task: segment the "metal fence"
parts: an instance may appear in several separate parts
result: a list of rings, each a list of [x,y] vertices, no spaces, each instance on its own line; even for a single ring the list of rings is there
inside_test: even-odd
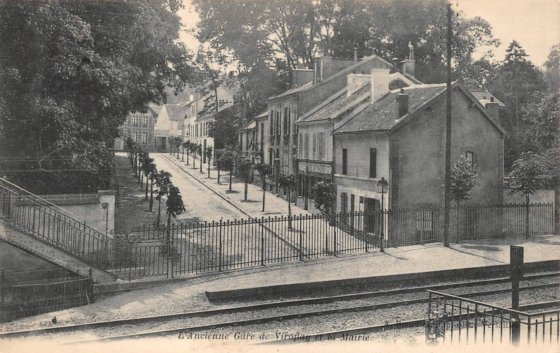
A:
[[[110,237],[91,228],[63,209],[0,178],[0,221],[7,226],[16,229],[85,261],[93,267],[108,270],[123,278],[134,278],[146,276],[173,276],[181,274],[194,274],[292,261],[297,261],[341,254],[373,251],[384,246],[392,247],[443,241],[443,208],[392,209],[383,211],[342,213],[328,217],[323,215],[303,215],[245,219],[215,222],[182,223],[172,224],[169,228],[159,225],[147,225],[135,228],[129,234]],[[491,238],[544,235],[554,233],[554,212],[552,204],[532,204],[528,205],[478,206],[464,206],[451,208],[450,241],[455,242]]]
[[[96,267],[109,267],[113,239],[88,226],[85,222],[77,220],[77,216],[45,199],[31,193],[4,179],[0,178],[0,220],[4,225],[30,235],[37,239],[54,246]]]
[[[429,290],[428,316],[426,322],[426,340],[431,343],[441,342],[482,343],[548,344],[552,343],[557,344],[560,340],[560,309],[532,312],[519,311],[440,292]]]
[[[26,271],[0,271],[0,323],[52,311],[56,311],[87,304],[93,302],[93,278],[85,277],[63,271],[48,269],[50,270]]]

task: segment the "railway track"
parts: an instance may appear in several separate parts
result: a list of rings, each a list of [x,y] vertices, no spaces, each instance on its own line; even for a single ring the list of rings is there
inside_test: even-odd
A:
[[[426,289],[438,290],[467,288],[508,284],[510,278],[499,278],[403,288],[380,291],[347,294],[313,298],[296,299],[277,301],[238,306],[231,306],[213,309],[164,315],[60,326],[30,330],[0,333],[0,339],[51,334],[81,332],[91,330],[107,330],[121,326],[133,327],[149,324],[155,325],[168,323],[172,323],[171,328],[147,330],[123,335],[111,335],[94,339],[94,341],[103,340],[113,340],[178,334],[186,332],[204,331],[230,327],[263,324],[278,321],[282,321],[321,316],[383,309],[404,307],[427,302],[428,298]],[[560,287],[560,272],[549,272],[524,276],[524,282],[546,282],[544,283],[534,283],[521,288],[522,292],[549,288]],[[217,322],[185,326],[183,320],[187,319],[229,315],[242,313],[254,313],[250,318],[225,320]],[[484,290],[474,290],[456,294],[466,297],[493,296],[510,292],[511,287],[503,287]],[[279,308],[293,309],[301,307],[334,303],[342,303],[358,301],[352,305],[330,308],[317,308],[309,310],[301,310],[297,312],[280,314],[276,312]],[[380,302],[364,303],[359,300],[385,297],[389,299],[394,296],[415,294],[412,298]],[[349,329],[348,332],[362,332],[366,330],[376,331],[376,325],[354,329]],[[399,324],[405,327],[421,324],[419,320],[408,320]],[[539,305],[560,306],[558,301],[544,303]],[[266,310],[275,311],[270,315],[261,315]],[[329,332],[321,334],[334,334],[334,332]]]

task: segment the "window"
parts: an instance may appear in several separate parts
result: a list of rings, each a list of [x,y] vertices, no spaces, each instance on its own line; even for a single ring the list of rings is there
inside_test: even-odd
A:
[[[284,127],[283,131],[284,135],[287,135],[288,133],[288,108],[285,108],[284,111],[284,117],[283,124],[284,122]]]
[[[343,175],[347,175],[347,166],[348,162],[347,157],[347,149],[342,149],[342,173]]]
[[[341,194],[341,207],[340,211],[342,214],[346,214],[348,211],[348,197],[347,193],[343,192]],[[344,220],[344,217],[343,218]]]
[[[318,134],[318,160],[323,160],[324,156],[325,138],[325,134],[322,132]]]
[[[315,133],[313,133],[312,138],[312,159],[316,159],[317,153],[316,155],[317,149],[317,134]]]
[[[303,158],[303,134],[299,134],[299,138],[298,151],[299,158]]]
[[[269,123],[270,125],[270,134],[272,137],[273,133],[273,129],[274,125],[273,121],[274,113],[272,110],[270,113]]]
[[[307,159],[309,158],[309,134],[305,133],[304,136],[304,158]]]
[[[471,167],[473,166],[474,162],[474,153],[470,151],[467,151],[462,154],[463,158],[465,158]]]
[[[377,177],[376,172],[377,152],[378,151],[374,148],[375,149],[370,149],[369,164],[369,177],[371,178],[375,178]]]

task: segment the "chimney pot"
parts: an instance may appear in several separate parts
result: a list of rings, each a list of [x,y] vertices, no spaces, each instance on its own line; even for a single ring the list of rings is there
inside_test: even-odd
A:
[[[397,96],[396,98],[397,112],[397,119],[401,118],[408,113],[409,105],[409,95],[404,93],[404,89],[401,88],[400,92]]]

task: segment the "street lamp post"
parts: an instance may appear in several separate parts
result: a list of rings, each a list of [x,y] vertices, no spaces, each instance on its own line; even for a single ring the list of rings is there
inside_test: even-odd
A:
[[[377,190],[379,194],[380,192],[382,197],[381,204],[381,226],[380,245],[380,252],[384,252],[383,242],[384,236],[384,194],[387,193],[388,189],[388,181],[383,177],[378,181],[377,186]]]

